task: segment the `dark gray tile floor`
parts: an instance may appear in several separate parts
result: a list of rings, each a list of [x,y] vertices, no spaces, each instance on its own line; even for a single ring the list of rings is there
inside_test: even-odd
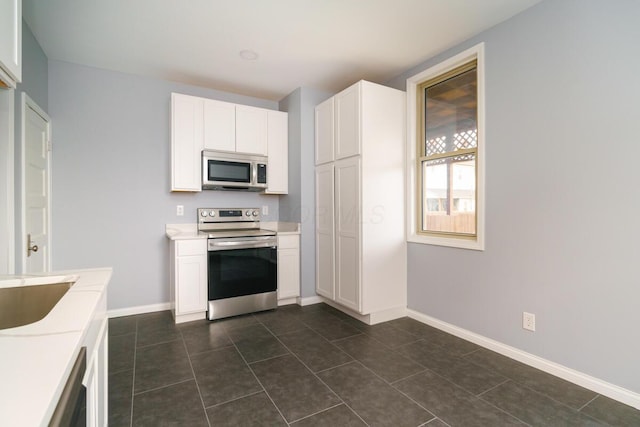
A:
[[[373,326],[365,325],[324,304],[303,307],[287,306],[271,311],[211,322],[199,321],[175,325],[169,311],[111,319],[109,325],[109,426],[119,426],[410,426],[640,426],[640,411],[550,375],[408,318],[399,319]]]

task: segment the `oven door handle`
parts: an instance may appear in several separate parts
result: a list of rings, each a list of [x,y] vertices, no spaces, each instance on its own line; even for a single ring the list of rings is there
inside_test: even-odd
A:
[[[208,251],[218,251],[224,250],[245,249],[256,248],[271,247],[276,248],[277,246],[276,240],[272,238],[267,238],[269,239],[261,240],[254,239],[247,241],[222,241],[208,240]]]

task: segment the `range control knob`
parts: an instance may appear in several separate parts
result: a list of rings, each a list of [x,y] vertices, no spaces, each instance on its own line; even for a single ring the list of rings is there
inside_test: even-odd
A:
[[[255,209],[252,213],[253,218],[254,217],[257,217],[258,215],[257,209],[256,211]]]
[[[210,217],[214,217],[216,215],[215,212],[216,211],[211,210],[213,211],[209,211],[209,215]]]
[[[203,217],[206,217],[207,216],[207,212],[205,211],[201,211],[200,215]]]
[[[248,209],[245,213],[246,216],[249,217],[251,216],[251,211],[249,210]]]

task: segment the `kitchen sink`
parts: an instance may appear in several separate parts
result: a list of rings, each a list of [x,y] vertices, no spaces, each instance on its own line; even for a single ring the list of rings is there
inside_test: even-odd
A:
[[[40,320],[46,316],[71,287],[74,282],[61,282],[35,285],[0,288],[0,330],[10,328],[26,325]]]

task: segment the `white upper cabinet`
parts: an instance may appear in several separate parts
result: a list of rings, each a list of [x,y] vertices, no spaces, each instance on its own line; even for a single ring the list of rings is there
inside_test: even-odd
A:
[[[6,86],[15,88],[17,83],[20,83],[22,78],[22,0],[0,0],[0,86]]]
[[[268,110],[254,107],[236,105],[235,127],[236,129],[236,147],[235,151],[240,152],[267,155],[267,116]]]
[[[228,151],[236,151],[236,142],[235,105],[230,103],[207,99],[204,99],[204,149]]]
[[[267,177],[268,183],[267,194],[288,194],[288,113],[174,93],[172,93],[172,101],[171,160],[172,164],[171,191],[201,191],[202,179],[201,165],[202,161],[201,153],[203,149],[254,154],[268,156],[268,166]]]
[[[360,110],[361,106],[360,97],[362,84],[358,83],[339,93],[335,97],[334,103],[335,113],[334,117],[335,123],[335,160],[338,160],[360,154],[360,146],[361,142],[360,131],[361,122]]]
[[[329,162],[334,161],[334,96],[317,106],[315,110],[315,164],[318,165]]]
[[[267,143],[268,147],[267,151],[268,155],[267,176],[268,187],[265,193],[272,194],[288,194],[288,113],[277,111],[268,111],[267,126]]]
[[[171,178],[171,191],[201,191],[201,152],[203,148],[203,117],[204,99],[196,97],[172,93],[171,156],[172,171]]]

